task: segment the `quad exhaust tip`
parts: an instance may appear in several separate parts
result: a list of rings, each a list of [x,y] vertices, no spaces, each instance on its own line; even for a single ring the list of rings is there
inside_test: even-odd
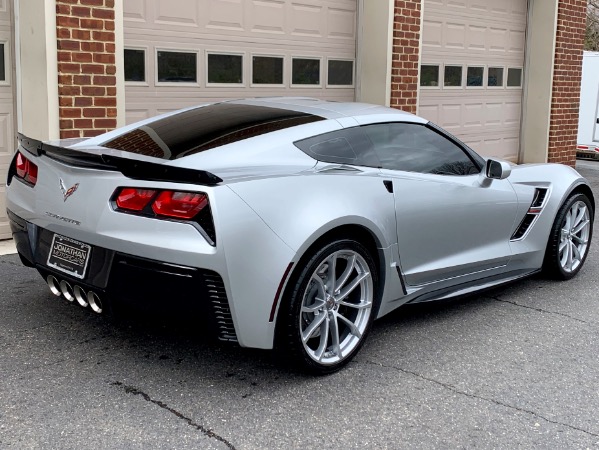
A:
[[[88,294],[83,290],[84,289],[77,285],[74,288],[74,292],[75,300],[76,298],[78,304],[83,307],[87,307],[88,306],[87,297]]]
[[[60,289],[61,292],[63,296],[67,301],[72,302],[75,300],[73,289],[71,285],[66,281],[62,280],[59,285]]]
[[[92,291],[86,292],[81,286],[77,285],[72,286],[68,281],[64,280],[60,281],[53,275],[49,275],[45,278],[52,294],[56,296],[63,296],[67,301],[72,302],[76,300],[79,305],[83,307],[89,306],[96,313],[101,314],[103,311],[103,303],[98,294]]]
[[[103,313],[102,312],[102,303],[99,297],[95,292],[89,291],[87,295],[87,301],[93,311],[99,314]]]
[[[54,276],[50,275],[48,275],[46,279],[46,281],[49,287],[52,294],[56,296],[61,296],[61,292],[60,285],[58,281]]]

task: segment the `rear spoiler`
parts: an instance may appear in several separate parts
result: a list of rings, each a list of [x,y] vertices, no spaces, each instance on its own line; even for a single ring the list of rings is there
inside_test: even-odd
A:
[[[21,148],[38,157],[44,155],[50,158],[73,166],[120,172],[126,177],[136,180],[156,181],[214,186],[224,181],[210,172],[180,167],[169,166],[165,164],[143,161],[138,161],[131,159],[102,154],[94,154],[44,143],[41,141],[29,138],[18,132],[18,141]]]

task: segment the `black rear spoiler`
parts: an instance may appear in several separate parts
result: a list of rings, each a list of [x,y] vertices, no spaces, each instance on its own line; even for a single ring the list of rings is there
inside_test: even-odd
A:
[[[51,145],[38,140],[29,138],[17,132],[19,145],[25,150],[33,155],[40,156],[44,155],[50,158],[73,166],[120,172],[126,177],[137,180],[157,181],[215,186],[224,180],[210,172],[180,167],[169,166],[164,164],[145,161],[138,161],[131,159],[102,154],[92,154],[64,147]]]

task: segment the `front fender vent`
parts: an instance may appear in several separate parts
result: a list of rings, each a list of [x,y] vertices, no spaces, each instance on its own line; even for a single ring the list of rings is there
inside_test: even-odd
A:
[[[515,241],[523,239],[536,221],[538,217],[541,213],[545,205],[545,201],[547,197],[548,189],[544,188],[536,188],[534,196],[530,208],[518,227],[511,237],[511,241]]]
[[[547,196],[548,189],[544,188],[537,188],[535,191],[535,196],[533,201],[531,205],[531,208],[540,208],[544,206],[544,203]]]

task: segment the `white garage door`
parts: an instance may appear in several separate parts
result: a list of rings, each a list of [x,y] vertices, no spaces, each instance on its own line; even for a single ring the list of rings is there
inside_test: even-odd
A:
[[[0,239],[10,238],[11,234],[6,214],[5,193],[8,168],[15,148],[14,115],[14,100],[12,79],[14,79],[12,59],[12,45],[13,41],[12,24],[12,1],[2,0],[0,4]]]
[[[483,155],[517,160],[519,150],[521,107],[527,4],[527,0],[424,0],[423,40],[421,64],[419,113],[457,136]]]
[[[356,0],[304,0],[297,2],[290,0],[127,0],[124,4],[126,107],[128,123],[171,110],[204,102],[230,98],[289,95],[294,96],[309,96],[334,100],[354,100],[356,23]]]

